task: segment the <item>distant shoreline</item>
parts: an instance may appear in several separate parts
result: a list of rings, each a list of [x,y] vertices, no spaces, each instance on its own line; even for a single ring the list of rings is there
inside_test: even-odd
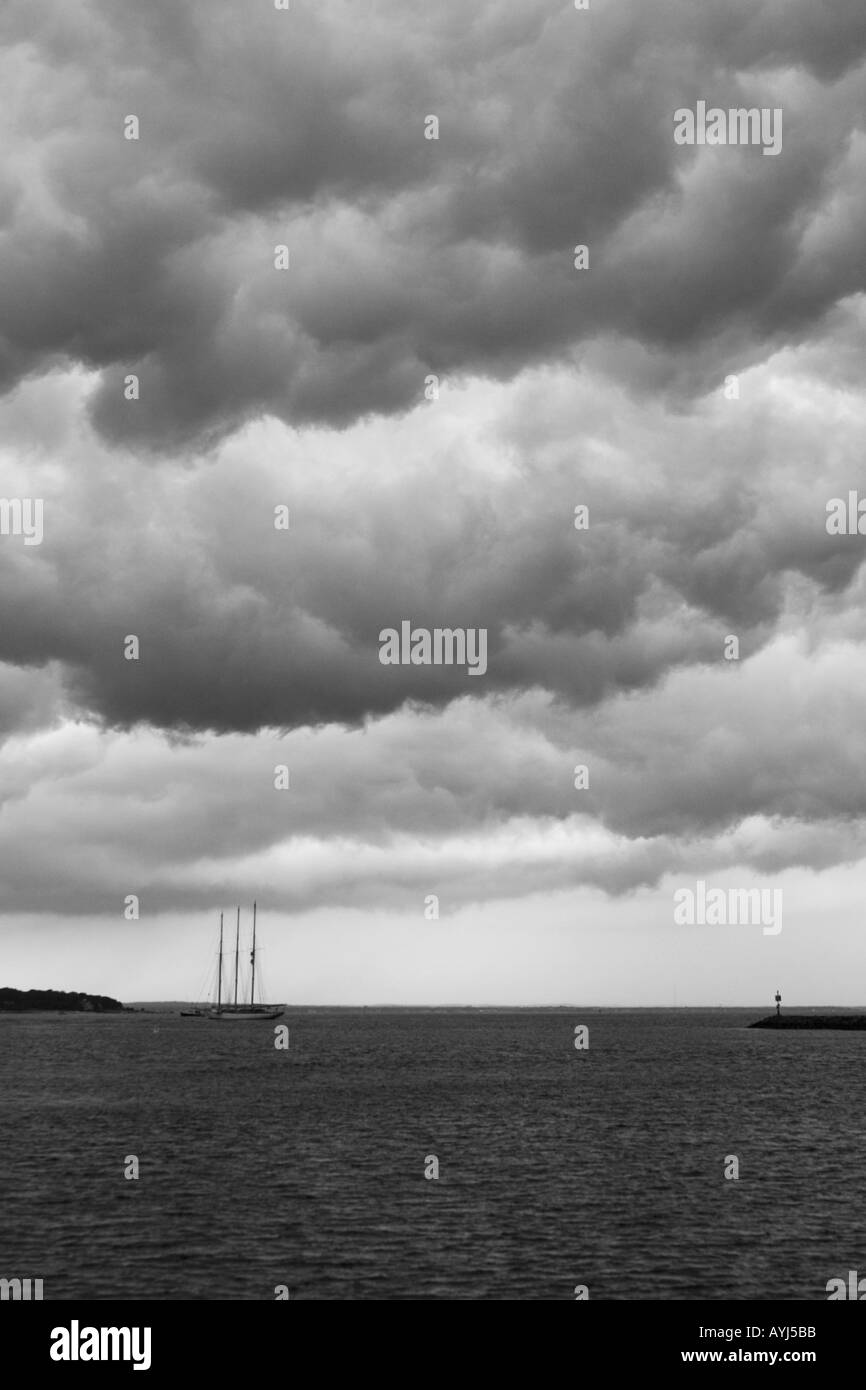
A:
[[[610,1005],[578,1003],[539,1004],[496,1003],[492,1004],[421,1003],[403,1004],[374,1003],[370,1004],[298,1003],[284,1002],[282,1006],[289,1010],[333,1012],[516,1012],[572,1012],[576,1010],[599,1014],[635,1012],[662,1013],[732,1012],[758,1014],[765,1004],[733,1005],[706,1004],[696,1005]],[[198,1001],[170,1000],[136,1000],[125,1006],[131,1011],[171,1011],[207,1006]],[[866,1005],[799,1005],[800,1015],[822,1017],[833,1014],[849,1016],[866,1012]]]
[[[364,1013],[553,1013],[584,1013],[592,1016],[631,1013],[664,1013],[672,1015],[707,1013],[757,1014],[762,1005],[607,1005],[576,1003],[550,1004],[376,1004],[285,1003],[286,1010],[301,1013],[359,1014]],[[200,1002],[176,1000],[121,1001],[109,996],[70,991],[1,988],[0,993],[0,1014],[37,1013],[137,1014],[142,1013],[178,1014],[181,1010],[203,1007]],[[747,1027],[766,1029],[866,1029],[866,1010],[856,1011],[854,1006],[800,1005],[800,1012],[766,1016],[748,1022]]]

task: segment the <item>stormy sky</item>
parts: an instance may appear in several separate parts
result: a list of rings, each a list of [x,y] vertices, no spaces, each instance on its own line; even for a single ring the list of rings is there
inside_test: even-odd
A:
[[[827,502],[865,487],[866,10],[860,0],[592,1],[584,12],[563,0],[289,0],[183,0],[6,0],[0,15],[0,497],[43,500],[42,543],[0,533],[0,984],[104,991],[124,999],[195,998],[211,970],[219,912],[258,899],[269,997],[295,1003],[763,1004],[779,986],[791,1002],[863,1004],[866,775],[864,536],[827,533]],[[783,111],[783,149],[675,144],[674,111],[697,105]],[[412,625],[487,630],[487,670],[380,663],[379,632]],[[702,880],[724,889],[781,888],[785,926],[673,924],[673,893]]]

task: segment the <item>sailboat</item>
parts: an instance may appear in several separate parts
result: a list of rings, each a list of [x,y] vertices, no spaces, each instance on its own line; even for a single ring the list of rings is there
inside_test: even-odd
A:
[[[220,937],[217,1004],[207,1011],[207,1017],[222,1021],[248,1021],[279,1018],[285,1010],[281,1005],[270,1006],[263,1003],[255,1003],[256,912],[256,905],[254,901],[253,908],[253,930],[252,934],[250,996],[248,1004],[238,1003],[238,979],[240,924],[240,909],[238,907],[236,934],[234,984],[234,1001],[230,1003],[222,1003],[223,966],[223,914],[220,918]]]

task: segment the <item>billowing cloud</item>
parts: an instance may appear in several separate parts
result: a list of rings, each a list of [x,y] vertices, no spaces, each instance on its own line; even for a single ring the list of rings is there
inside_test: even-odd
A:
[[[406,700],[439,707],[460,696],[541,688],[570,706],[594,706],[617,692],[650,687],[677,667],[722,661],[726,636],[737,635],[743,661],[757,654],[794,608],[811,639],[819,643],[830,615],[857,603],[860,538],[827,535],[826,500],[846,494],[858,476],[864,418],[863,397],[824,381],[818,366],[786,353],[743,377],[739,401],[717,391],[689,413],[672,413],[590,374],[535,372],[508,390],[483,385],[424,404],[397,425],[369,423],[346,433],[290,433],[274,423],[248,427],[206,460],[187,458],[171,469],[131,468],[90,433],[61,382],[44,398],[66,422],[46,427],[48,444],[25,470],[44,492],[44,540],[36,547],[9,536],[0,552],[0,573],[7,610],[0,651],[9,666],[61,665],[68,711],[127,726],[142,722],[173,730],[238,730],[361,721],[398,709]],[[405,621],[421,627],[483,627],[488,633],[487,672],[472,678],[464,668],[381,664],[380,633]],[[33,386],[8,405],[10,481],[15,477],[16,432],[31,430]],[[140,660],[124,659],[124,638],[139,638]],[[275,507],[289,508],[289,530],[275,529]],[[589,529],[575,530],[574,510],[589,507]],[[834,420],[833,449],[826,450],[827,419]]]

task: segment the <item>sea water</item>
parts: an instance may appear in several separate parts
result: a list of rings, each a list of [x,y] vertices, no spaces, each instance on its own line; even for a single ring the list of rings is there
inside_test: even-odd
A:
[[[0,1015],[0,1277],[42,1278],[45,1299],[325,1299],[571,1299],[582,1285],[591,1299],[826,1299],[827,1280],[866,1266],[866,1033],[749,1031],[760,1010],[567,1010],[289,1009],[280,1022],[220,1023],[152,1011],[119,1015]],[[280,1024],[289,1027],[288,1047],[276,1047]],[[575,1048],[575,1028],[583,1025],[588,1046]]]

